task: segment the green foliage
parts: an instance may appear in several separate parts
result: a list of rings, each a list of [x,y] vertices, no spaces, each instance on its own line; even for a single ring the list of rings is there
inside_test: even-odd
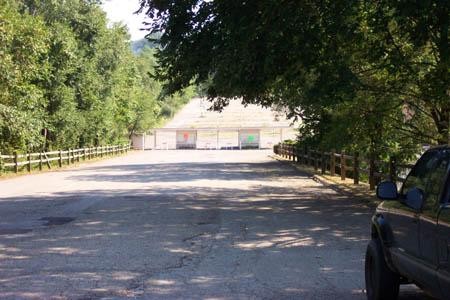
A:
[[[0,151],[5,152],[76,147],[121,142],[128,139],[134,132],[145,131],[162,122],[167,116],[161,113],[161,106],[171,110],[171,114],[189,99],[192,93],[187,96],[172,96],[167,98],[167,103],[161,95],[161,85],[153,77],[155,66],[154,51],[146,46],[137,55],[133,54],[128,34],[125,27],[118,23],[108,27],[105,13],[100,9],[98,1],[86,0],[57,1],[53,0],[0,0]]]
[[[194,82],[199,85],[218,109],[227,104],[230,98],[242,97],[244,102],[288,108],[290,115],[303,119],[301,129],[303,141],[323,148],[352,149],[378,156],[382,153],[410,155],[422,144],[448,143],[450,139],[450,87],[449,13],[450,1],[413,1],[409,0],[355,1],[342,0],[312,1],[233,1],[225,0],[209,1],[141,0],[141,9],[147,12],[152,21],[149,29],[151,33],[162,32],[160,49],[156,52],[160,64],[155,75],[166,82],[164,88],[169,92],[179,91]]]
[[[46,104],[42,87],[40,83],[48,77],[49,66],[46,58],[50,36],[42,18],[23,15],[18,12],[19,6],[15,1],[0,0],[0,7],[0,137],[0,149],[24,148],[30,145],[40,144],[40,130],[43,126],[43,116]]]

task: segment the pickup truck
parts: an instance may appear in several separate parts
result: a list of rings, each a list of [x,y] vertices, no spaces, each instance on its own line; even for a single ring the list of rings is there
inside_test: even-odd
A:
[[[394,183],[387,181],[380,183],[377,187],[377,197],[384,201],[379,204],[372,218],[371,240],[367,246],[365,262],[365,277],[367,298],[371,300],[394,299],[398,297],[400,284],[413,283],[434,297],[441,299],[450,299],[450,146],[441,146],[429,150],[424,153],[411,170],[399,191]]]

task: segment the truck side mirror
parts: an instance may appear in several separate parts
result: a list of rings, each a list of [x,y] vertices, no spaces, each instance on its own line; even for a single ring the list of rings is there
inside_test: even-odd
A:
[[[406,205],[418,211],[422,208],[424,197],[424,193],[421,189],[414,187],[407,192],[405,202]]]
[[[378,184],[376,192],[377,197],[382,200],[394,200],[398,199],[398,196],[397,187],[393,182],[389,181],[385,181]]]

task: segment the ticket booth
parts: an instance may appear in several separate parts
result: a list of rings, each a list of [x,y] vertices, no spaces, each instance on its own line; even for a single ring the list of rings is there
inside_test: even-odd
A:
[[[196,149],[197,137],[197,131],[195,130],[178,130],[176,133],[176,149]]]
[[[239,148],[242,149],[259,149],[260,147],[260,130],[246,129],[243,129],[239,130]]]

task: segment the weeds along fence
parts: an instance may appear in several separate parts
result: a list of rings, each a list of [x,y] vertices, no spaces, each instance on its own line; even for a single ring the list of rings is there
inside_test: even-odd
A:
[[[62,167],[65,165],[70,165],[76,162],[84,161],[107,156],[125,154],[130,148],[130,144],[124,144],[122,145],[112,145],[75,149],[62,150],[46,152],[32,153],[26,153],[20,154],[15,152],[11,155],[5,155],[0,152],[0,175],[7,172],[11,172],[18,173],[25,170],[29,172],[33,170],[37,170],[41,171],[45,168]]]
[[[340,176],[342,181],[348,178],[352,178],[354,184],[358,184],[362,181],[368,181],[371,190],[374,190],[376,185],[383,180],[389,180],[395,182],[404,182],[405,178],[409,171],[413,166],[413,164],[403,164],[397,163],[394,157],[391,157],[388,162],[376,160],[361,156],[357,153],[348,154],[344,152],[338,153],[334,151],[327,152],[282,143],[274,146],[274,153],[293,161],[307,166],[314,167],[315,171],[319,171],[323,174],[328,174],[332,176]]]

